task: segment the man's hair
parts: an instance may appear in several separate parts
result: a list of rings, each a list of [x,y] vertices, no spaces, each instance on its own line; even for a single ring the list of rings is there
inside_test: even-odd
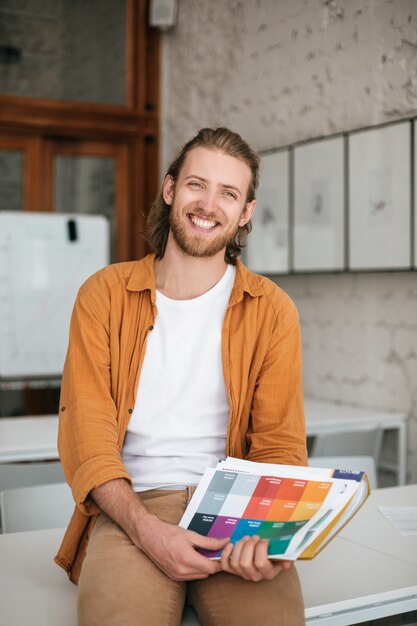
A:
[[[247,193],[246,203],[255,199],[255,192],[258,186],[259,178],[259,157],[256,153],[239,135],[224,127],[220,127],[216,129],[206,128],[201,129],[195,137],[186,143],[169,167],[167,173],[176,183],[187,155],[193,148],[200,147],[220,151],[226,155],[235,157],[247,164],[251,172],[251,179]],[[171,206],[166,203],[163,197],[163,190],[162,188],[151,207],[146,221],[145,234],[146,242],[159,258],[164,257],[170,226],[169,217]],[[226,246],[225,257],[226,263],[235,264],[237,258],[241,253],[245,237],[251,232],[252,226],[250,221],[238,229],[233,241]]]

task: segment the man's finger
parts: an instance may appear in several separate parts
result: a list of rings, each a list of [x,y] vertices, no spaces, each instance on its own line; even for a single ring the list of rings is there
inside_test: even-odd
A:
[[[255,550],[254,559],[254,564],[257,571],[261,574],[262,578],[269,580],[273,579],[278,574],[281,569],[281,562],[278,561],[274,563],[268,558],[268,540],[261,540],[256,546]]]
[[[234,547],[232,543],[230,541],[223,549],[220,562],[221,567],[223,571],[231,572],[230,561],[230,557]]]
[[[186,564],[186,568],[188,572],[197,572],[209,575],[211,575],[219,572],[221,569],[220,561],[210,559],[200,554],[196,550],[192,549],[187,554]]]
[[[230,559],[230,567],[240,573],[240,560],[242,551],[246,543],[250,541],[250,536],[245,536],[236,543],[233,548]]]
[[[243,547],[240,555],[239,568],[244,574],[247,579],[254,581],[258,581],[262,579],[262,575],[260,571],[256,568],[255,563],[255,557],[256,549],[260,541],[260,536],[254,535]]]
[[[252,572],[254,571],[254,557],[256,548],[261,538],[257,535],[253,535],[250,539],[243,547],[240,557],[240,565],[245,571]]]
[[[192,542],[194,546],[205,549],[214,551],[223,549],[227,544],[230,540],[230,537],[222,538],[207,537],[191,531],[193,536],[192,537]]]
[[[268,557],[268,541],[263,539],[263,540],[259,541],[256,546],[254,558],[254,564],[257,569],[261,571],[266,567],[264,566],[270,566],[271,562]]]
[[[254,547],[259,540],[259,537],[253,536],[255,537],[245,537],[236,544],[233,550],[230,560],[230,565],[233,573],[238,575],[247,580],[258,580],[258,576],[256,571],[253,566]]]

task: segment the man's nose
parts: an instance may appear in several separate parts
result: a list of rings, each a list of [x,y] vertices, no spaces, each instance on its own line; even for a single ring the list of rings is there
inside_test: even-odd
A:
[[[211,212],[215,212],[217,204],[217,196],[215,192],[209,190],[205,190],[204,194],[200,197],[198,205],[201,209],[209,213]]]

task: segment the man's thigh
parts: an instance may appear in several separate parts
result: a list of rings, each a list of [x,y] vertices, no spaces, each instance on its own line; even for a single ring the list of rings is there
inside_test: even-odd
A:
[[[98,519],[92,533],[85,559],[83,563],[78,588],[78,626],[158,626],[165,623],[174,626],[180,625],[185,598],[186,584],[173,581],[160,571],[144,553],[134,546],[125,533],[103,513]],[[172,493],[164,496],[160,491],[155,498],[143,498],[147,507],[165,521],[177,523],[182,514],[185,504],[185,495]]]
[[[288,572],[280,572],[274,581],[250,582],[228,573],[220,573],[200,581],[194,581],[188,584],[188,602],[195,610],[203,626],[251,626],[258,624],[265,626],[304,626],[304,607],[299,579],[294,566]]]

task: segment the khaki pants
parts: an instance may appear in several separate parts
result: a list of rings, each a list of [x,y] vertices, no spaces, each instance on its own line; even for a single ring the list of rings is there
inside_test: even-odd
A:
[[[78,600],[78,626],[179,626],[185,601],[195,609],[202,626],[304,626],[304,608],[298,576],[294,566],[287,572],[280,572],[273,581],[250,582],[228,573],[219,573],[202,580],[187,582],[173,582],[155,566],[146,555],[134,546],[124,532],[103,513],[98,519],[92,533],[79,581]],[[162,491],[158,490],[142,493],[140,497],[149,510],[165,521],[178,524],[194,489],[190,488],[182,491]]]

